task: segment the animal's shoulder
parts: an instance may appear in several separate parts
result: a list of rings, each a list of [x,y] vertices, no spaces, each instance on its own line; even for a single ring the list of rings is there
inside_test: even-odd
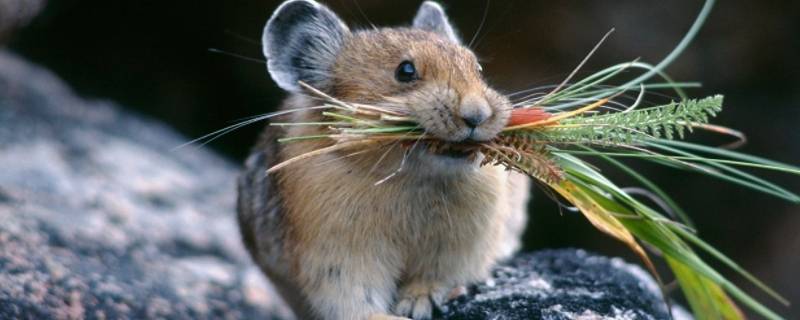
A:
[[[285,233],[283,229],[284,206],[275,175],[267,174],[266,170],[280,161],[278,139],[282,134],[282,130],[277,127],[268,126],[264,131],[246,161],[244,169],[238,179],[237,217],[243,240],[248,250],[256,257],[271,259],[276,259],[272,264],[281,258]]]

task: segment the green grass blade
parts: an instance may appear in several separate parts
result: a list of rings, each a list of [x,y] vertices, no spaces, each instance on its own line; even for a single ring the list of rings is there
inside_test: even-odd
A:
[[[661,139],[651,141],[647,144],[652,147],[680,154],[682,156],[669,156],[657,154],[652,154],[642,153],[637,156],[633,156],[637,153],[630,153],[630,157],[639,157],[657,163],[679,169],[697,172],[707,175],[762,192],[796,203],[800,202],[800,197],[794,193],[787,190],[775,184],[722,163],[687,152],[659,144],[659,143],[670,140]],[[702,163],[731,174],[726,174],[722,172],[705,168],[688,165],[687,160]],[[594,155],[579,151],[560,150],[564,153]],[[786,170],[780,169],[780,171],[793,171],[791,170]],[[607,155],[615,155],[612,153]]]
[[[572,85],[557,95],[554,95],[545,102],[540,102],[540,104],[544,104],[548,102],[580,97],[587,97],[579,101],[560,104],[550,108],[555,109],[565,109],[583,104],[587,102],[596,100],[611,96],[615,93],[640,89],[636,85],[627,87],[621,86],[610,86],[603,90],[596,90],[594,95],[585,94],[589,88],[597,87],[622,71],[629,68],[635,68],[647,70],[648,72],[654,70],[655,66],[642,62],[634,61],[619,64],[609,67],[585,78]],[[682,89],[684,83],[678,83],[674,81],[662,70],[659,70],[655,72],[666,81],[666,83],[654,84],[644,84],[646,90],[651,85],[653,90],[659,86],[663,89],[673,89],[683,101],[689,98]],[[691,87],[700,86],[700,83],[685,83],[687,87]],[[600,80],[596,80],[596,78],[603,76]]]
[[[382,125],[377,121],[371,121],[362,119],[333,112],[322,112],[322,115],[340,120],[349,122],[357,124],[365,125],[371,127],[381,127]]]
[[[658,141],[660,143],[683,149],[692,150],[717,155],[733,159],[736,159],[747,162],[775,167],[779,167],[794,171],[800,171],[800,167],[768,159],[734,151],[720,148],[706,146],[689,142],[679,141]]]
[[[419,126],[398,126],[396,127],[381,127],[361,129],[343,129],[343,132],[351,134],[370,134],[393,133],[411,133],[419,128]]]
[[[331,136],[329,135],[309,135],[305,136],[301,136],[289,137],[277,139],[278,143],[286,143],[298,141],[311,140],[321,139],[328,138]]]
[[[695,228],[694,224],[689,216],[666,192],[653,182],[626,165],[602,153],[590,148],[586,148],[588,154],[596,154],[611,164],[618,168],[644,185],[648,189],[656,194],[686,225],[693,229]]]
[[[652,159],[652,158],[668,160],[697,161],[700,157],[676,156],[672,156],[660,154],[650,154],[638,152],[612,152],[590,151],[578,151],[562,150],[561,152],[577,155],[600,156],[632,158],[645,158]],[[789,166],[779,166],[760,163],[723,159],[707,158],[703,157],[702,159],[709,162],[762,169],[782,172],[800,175],[800,168],[796,168]]]
[[[608,180],[578,159],[564,154],[555,154],[559,162],[568,174],[567,179],[582,187],[593,196],[596,202],[611,211],[630,216],[640,216],[634,219],[619,219],[628,229],[632,233],[639,239],[658,249],[664,255],[681,263],[695,273],[722,287],[735,298],[751,309],[768,319],[781,319],[781,317],[764,306],[729,281],[707,264],[693,252],[687,243],[682,240],[675,232],[676,229],[651,217],[661,217],[657,212],[631,197]],[[694,281],[684,276],[684,280],[681,284],[696,292],[700,290],[715,290],[706,286],[704,281]],[[714,305],[724,300],[703,300],[703,305]],[[701,317],[702,310],[694,309],[696,316]],[[705,299],[715,295],[707,295]]]
[[[668,140],[651,141],[646,144],[651,147],[674,153],[679,155],[693,158],[695,162],[700,162],[730,174],[707,170],[698,170],[695,168],[688,167],[688,169],[708,175],[737,184],[782,198],[788,201],[796,203],[800,203],[800,196],[768,181],[724,164],[714,162],[686,151],[680,150],[661,143]]]

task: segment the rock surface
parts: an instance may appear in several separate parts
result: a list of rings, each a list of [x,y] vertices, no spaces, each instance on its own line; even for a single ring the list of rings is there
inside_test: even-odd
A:
[[[0,319],[162,318],[183,319],[223,318],[286,318],[286,310],[243,250],[234,218],[236,166],[207,151],[194,149],[170,150],[187,140],[164,126],[123,113],[110,102],[80,100],[58,79],[8,53],[0,52],[0,213]]]
[[[447,306],[442,318],[449,319],[495,319],[499,320],[528,319],[562,320],[573,319],[613,319],[617,320],[638,319],[670,319],[656,282],[641,268],[624,262],[618,258],[607,258],[588,253],[582,250],[547,250],[528,254],[522,254],[493,270],[491,280],[471,287],[468,294],[452,301]],[[675,319],[690,319],[682,309],[674,308]]]
[[[48,72],[27,63],[12,54],[0,51],[0,268],[0,319],[164,318],[169,319],[291,319],[290,314],[244,252],[234,220],[234,183],[237,167],[207,151],[189,148],[171,151],[187,139],[160,125],[123,112],[113,103],[78,99],[63,83]],[[449,319],[659,319],[668,318],[653,280],[641,268],[576,250],[558,250],[522,255],[493,271],[493,280],[472,287],[468,294],[449,303],[440,318]]]
[[[47,1],[43,0],[0,0],[0,43],[12,33],[16,29],[27,25],[44,7]]]

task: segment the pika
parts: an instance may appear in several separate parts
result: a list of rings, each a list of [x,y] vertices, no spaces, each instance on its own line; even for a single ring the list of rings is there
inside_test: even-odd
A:
[[[300,319],[430,319],[454,289],[485,279],[492,265],[516,252],[526,221],[529,181],[528,177],[493,166],[480,166],[481,155],[435,150],[422,144],[416,148],[386,147],[354,156],[332,153],[308,159],[267,175],[266,170],[279,162],[330,145],[333,141],[316,140],[280,144],[275,140],[283,136],[312,135],[319,129],[297,126],[282,128],[267,127],[248,158],[238,184],[238,220],[244,243],[256,263],[272,281]],[[311,0],[290,0],[279,6],[266,24],[262,40],[269,73],[278,86],[290,93],[281,109],[302,110],[285,115],[293,122],[323,121],[322,115],[310,108],[320,103],[303,93],[300,80],[342,101],[376,105],[408,111],[430,136],[453,143],[491,140],[506,126],[512,106],[508,100],[484,82],[476,55],[463,45],[440,4],[424,1],[410,26],[351,30],[328,7]],[[395,172],[391,179],[375,184]],[[403,160],[403,171],[395,171]]]

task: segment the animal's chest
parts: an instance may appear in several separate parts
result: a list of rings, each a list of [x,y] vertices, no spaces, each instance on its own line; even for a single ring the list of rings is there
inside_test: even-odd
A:
[[[480,186],[473,181],[427,181],[415,185],[411,188],[404,188],[398,192],[388,201],[383,201],[375,206],[380,209],[375,214],[384,223],[383,232],[399,241],[415,243],[434,241],[450,237],[455,233],[472,234],[479,232],[480,228],[486,226],[492,218],[498,201],[497,194],[487,185]]]
[[[480,236],[497,216],[499,203],[503,203],[501,177],[491,172],[473,172],[471,176],[448,179],[423,179],[417,176],[411,178],[399,176],[377,185],[378,178],[352,173],[346,168],[338,168],[331,174],[312,174],[309,170],[293,172],[283,178],[286,196],[292,198],[289,216],[293,225],[300,226],[295,229],[300,239],[322,239],[329,237],[342,240],[352,246],[368,246],[372,243],[392,244],[397,247],[410,249],[421,243],[457,240],[453,235],[469,235]]]

